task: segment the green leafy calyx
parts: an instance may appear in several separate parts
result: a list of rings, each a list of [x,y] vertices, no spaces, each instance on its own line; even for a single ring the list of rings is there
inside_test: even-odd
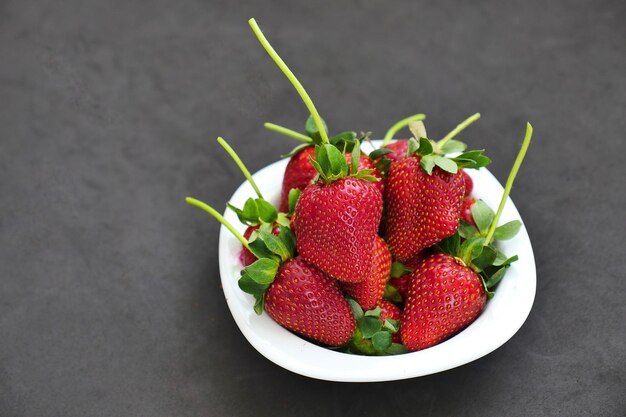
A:
[[[264,126],[268,129],[277,132],[295,139],[304,142],[294,148],[287,154],[280,156],[284,158],[293,156],[304,149],[309,147],[329,143],[344,153],[348,152],[352,152],[354,146],[357,146],[365,140],[369,140],[370,132],[364,132],[359,135],[353,131],[347,131],[339,133],[329,139],[328,142],[324,142],[312,116],[309,116],[305,124],[305,129],[306,135],[278,125],[271,123],[265,123]],[[322,122],[326,133],[328,133],[326,124],[322,118]]]
[[[484,150],[480,150],[465,152],[467,145],[460,141],[452,139],[454,137],[464,129],[480,117],[478,113],[470,117],[460,124],[440,141],[434,141],[427,138],[425,126],[422,121],[417,121],[409,123],[409,128],[414,136],[409,140],[407,152],[407,156],[418,155],[422,158],[420,162],[423,169],[430,175],[435,167],[437,167],[446,172],[453,174],[457,173],[460,168],[479,168],[488,165],[491,161],[489,158],[483,155]],[[462,152],[457,157],[449,157],[445,155]]]
[[[494,295],[493,291],[497,283],[501,280],[509,266],[519,258],[516,256],[508,257],[491,243],[487,244],[485,237],[478,234],[462,239],[459,232],[456,233],[440,242],[435,246],[435,250],[440,253],[444,253],[459,259],[464,264],[478,274],[482,281],[489,299]]]
[[[396,261],[392,263],[392,265],[390,275],[393,278],[397,278],[413,272],[413,270],[409,268],[402,263],[398,261]]]
[[[450,141],[441,146],[436,142],[424,137],[418,139],[414,138],[409,139],[407,151],[407,156],[418,155],[421,157],[420,163],[422,168],[430,175],[435,167],[439,167],[443,171],[453,174],[457,173],[460,168],[473,168],[477,169],[481,167],[486,166],[492,161],[489,158],[483,155],[484,150],[480,150],[465,152],[455,157],[450,157],[446,156],[447,153],[458,152],[462,149],[466,149],[466,145],[458,141]]]
[[[352,149],[351,154],[351,163],[349,166],[345,155],[333,145],[327,144],[317,145],[315,149],[315,159],[309,158],[311,163],[315,168],[318,173],[318,179],[324,183],[331,183],[340,179],[350,177],[362,179],[368,181],[377,181],[380,180],[372,175],[373,169],[359,170],[358,168],[360,157],[360,147],[355,145]]]
[[[517,255],[509,257],[499,251],[491,242],[495,239],[509,240],[518,233],[521,227],[521,222],[514,220],[498,226],[500,217],[516,176],[522,163],[532,138],[533,130],[531,124],[527,123],[525,136],[519,152],[509,174],[498,208],[495,214],[489,206],[480,200],[476,201],[472,206],[472,214],[476,227],[462,221],[456,233],[438,244],[437,249],[442,252],[455,256],[459,256],[462,260],[482,277],[486,292],[489,297],[493,296],[493,289],[504,276],[507,268],[518,259]],[[465,240],[461,243],[461,237]]]
[[[263,298],[265,292],[273,282],[280,265],[293,257],[296,250],[296,241],[295,236],[289,227],[279,226],[280,231],[278,236],[274,235],[272,228],[270,224],[264,223],[250,236],[249,243],[249,249],[258,259],[253,263],[242,270],[238,284],[242,291],[253,295],[256,298],[255,309],[256,314],[262,314]]]
[[[249,226],[254,225],[258,225],[264,223],[274,223],[278,218],[278,212],[272,204],[261,198],[249,198],[244,204],[242,210],[229,203],[226,204],[230,209],[236,213],[241,223],[245,224]]]
[[[399,331],[400,322],[390,319],[381,320],[380,317],[382,310],[378,306],[371,310],[364,311],[356,301],[349,298],[348,300],[357,323],[357,328],[348,348],[351,353],[367,355],[386,355],[404,353],[408,351],[400,344],[392,342],[393,335]]]
[[[494,288],[504,276],[507,268],[518,259],[517,256],[508,257],[488,240],[488,232],[495,220],[495,214],[491,208],[481,200],[477,200],[472,206],[472,215],[476,226],[461,220],[459,228],[455,234],[445,239],[435,246],[438,251],[456,257],[473,270],[480,276],[488,296],[492,297]],[[496,228],[497,233],[493,234],[495,238],[511,239],[518,232],[521,226],[521,222],[514,220]]]

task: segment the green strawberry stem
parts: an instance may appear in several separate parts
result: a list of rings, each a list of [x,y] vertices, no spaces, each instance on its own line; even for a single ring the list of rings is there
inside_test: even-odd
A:
[[[299,141],[312,144],[313,142],[311,138],[305,135],[290,129],[286,128],[282,126],[267,122],[263,124],[265,128],[279,133],[290,137]]]
[[[250,250],[250,248],[247,241],[224,217],[213,208],[205,203],[196,199],[189,197],[185,199],[188,204],[198,207],[203,210],[207,212],[215,218],[219,222],[227,228],[242,244],[246,249]]]
[[[487,245],[491,242],[500,217],[516,176],[522,163],[531,141],[533,130],[532,125],[528,123],[523,143],[508,177],[503,194],[498,209],[489,229],[484,244]]]
[[[255,19],[251,18],[248,22],[259,41],[266,51],[289,80],[297,91],[310,112],[320,133],[323,143],[329,143],[329,139],[322,120],[311,99],[302,85],[273,48],[269,42],[264,36]]]
[[[414,121],[419,121],[424,120],[426,116],[423,114],[416,114],[411,116],[410,116],[399,121],[392,126],[387,132],[384,137],[382,145],[383,147],[387,145],[398,131],[405,127],[410,123]]]
[[[217,139],[218,143],[222,146],[231,157],[237,165],[247,180],[249,181],[259,198],[264,200],[264,199],[257,185],[252,177],[250,173],[241,160],[232,148],[228,144],[223,138],[219,137]]]
[[[441,140],[437,144],[439,148],[443,147],[449,140],[453,138],[471,124],[477,120],[481,117],[480,113],[476,113],[468,118],[457,126],[457,127],[450,132]],[[415,138],[418,139],[420,138]]]

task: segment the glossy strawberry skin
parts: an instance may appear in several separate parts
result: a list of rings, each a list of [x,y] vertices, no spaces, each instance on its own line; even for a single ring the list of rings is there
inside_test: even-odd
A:
[[[280,267],[273,282],[265,293],[265,310],[272,319],[282,326],[296,333],[330,346],[341,346],[349,342],[353,335],[356,327],[355,320],[350,307],[340,289],[337,281],[301,258],[297,257],[291,259]]]
[[[442,342],[465,328],[478,317],[485,307],[487,297],[482,283],[478,275],[456,258],[445,254],[434,254],[424,261],[412,276],[409,292],[405,306],[401,328],[402,341],[406,348],[412,351],[424,349]]]
[[[380,300],[377,305],[381,308],[380,320],[384,323],[385,319],[389,319],[394,320],[401,322],[402,318],[402,311],[394,304],[386,300]],[[401,334],[399,330],[398,332],[394,333],[392,337],[392,342],[397,343],[401,343]]]
[[[447,237],[455,233],[459,225],[461,205],[464,194],[464,183],[462,173],[450,174],[435,166],[430,176],[420,165],[420,157],[412,156],[391,165],[387,181],[385,194],[386,210],[386,225],[385,236],[391,251],[395,258],[401,261],[406,261],[422,250],[435,244]]]
[[[391,160],[391,164],[407,158],[408,140],[406,139],[398,139],[397,141],[384,146],[384,148],[394,151],[391,153],[387,154],[383,157],[378,158],[376,161],[385,158]],[[381,224],[379,230],[380,235],[385,235],[386,227],[386,215],[384,214],[381,220]],[[385,186],[386,182],[386,177],[381,181]]]
[[[279,212],[288,212],[289,206],[288,201],[288,197],[290,190],[296,188],[302,190],[309,184],[317,174],[317,172],[309,160],[310,156],[314,158],[315,154],[315,148],[312,146],[304,149],[292,156],[286,167],[282,185],[279,207]]]
[[[403,300],[407,299],[410,282],[411,273],[406,274],[395,278],[390,278],[389,282],[397,289],[401,296]],[[420,252],[412,258],[405,262],[404,263],[405,266],[413,271],[415,271],[427,257],[431,255],[431,250],[427,249]]]
[[[476,199],[475,198],[466,196],[463,200],[461,211],[461,219],[468,223],[475,225],[472,212],[471,210],[473,205],[476,201]]]
[[[375,240],[375,248],[372,265],[372,269],[369,275],[364,281],[356,283],[340,283],[343,290],[355,299],[360,306],[365,310],[373,309],[382,299],[386,284],[388,280],[391,269],[392,258],[389,250],[383,239],[377,236]]]
[[[393,163],[405,159],[407,156],[408,144],[408,140],[404,139],[400,139],[395,142],[388,144],[384,148],[392,150],[393,152],[385,155],[386,158],[390,159]]]
[[[473,189],[473,180],[465,170],[461,169],[460,172],[462,173],[465,184],[465,196],[470,195]]]
[[[257,257],[245,247],[242,247],[239,257],[241,264],[245,267],[250,265],[256,261]],[[255,225],[253,226],[249,226],[245,231],[243,236],[248,241],[253,232],[259,228],[259,225]],[[273,227],[272,233],[277,236],[278,236],[281,230],[277,227]]]
[[[294,230],[296,235],[298,253],[305,259],[333,277],[346,282],[362,282],[371,272],[376,238],[382,210],[382,196],[374,184],[365,180],[347,177],[328,184],[320,183],[311,184],[304,189],[295,207]]]
[[[289,207],[288,198],[290,190],[296,188],[302,190],[311,183],[316,176],[317,172],[309,160],[309,156],[315,159],[315,147],[308,147],[299,152],[292,157],[286,167],[282,185],[279,207],[279,212],[288,212]],[[361,154],[358,169],[374,169],[373,175],[381,180],[375,183],[381,194],[384,192],[384,182],[381,175],[376,171],[373,162],[365,155]],[[347,154],[346,158],[349,165],[351,161],[351,154]]]

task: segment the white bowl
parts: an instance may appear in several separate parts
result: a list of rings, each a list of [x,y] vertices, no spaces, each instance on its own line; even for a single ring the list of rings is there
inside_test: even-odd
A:
[[[323,348],[307,341],[278,325],[265,313],[258,317],[253,310],[254,300],[252,296],[241,291],[238,285],[241,267],[239,256],[241,244],[223,225],[220,230],[219,249],[219,263],[222,285],[227,303],[235,321],[245,337],[262,355],[283,368],[302,375],[323,380],[346,382],[367,382],[396,380],[417,377],[447,370],[467,363],[482,357],[501,346],[517,332],[527,318],[533,303],[536,287],[536,272],[533,252],[526,228],[522,226],[518,235],[512,240],[500,242],[499,247],[507,256],[518,255],[520,260],[514,262],[499,285],[493,299],[489,300],[484,311],[473,323],[460,333],[444,342],[422,351],[392,356],[372,357],[346,354]],[[262,169],[253,175],[264,197],[277,205],[287,160],[281,160]],[[472,195],[483,200],[491,207],[496,209],[504,189],[486,168],[478,170],[467,170],[475,183]],[[242,207],[246,199],[255,195],[252,186],[246,181],[236,190],[229,202],[238,207]],[[504,208],[500,222],[522,219],[510,198]],[[227,210],[223,216],[243,233],[245,226],[241,225],[233,211]],[[374,141],[378,146],[381,141]]]

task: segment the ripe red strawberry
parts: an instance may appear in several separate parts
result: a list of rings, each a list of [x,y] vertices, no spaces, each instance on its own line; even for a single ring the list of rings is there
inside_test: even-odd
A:
[[[375,159],[375,164],[382,173],[386,174],[389,170],[390,165],[404,159],[408,156],[409,140],[405,139],[399,139],[392,143],[388,143],[396,133],[407,125],[416,138],[427,137],[426,130],[423,120],[426,116],[423,114],[416,114],[399,121],[390,128],[385,135],[382,147],[371,154],[373,159]],[[386,153],[381,157],[375,157],[381,151],[392,152]]]
[[[380,300],[377,305],[377,306],[381,308],[380,320],[384,323],[385,319],[389,319],[394,320],[400,322],[402,318],[402,311],[394,304],[386,300]],[[392,337],[392,342],[397,343],[401,343],[401,334],[399,330],[398,332],[394,333]]]
[[[466,196],[463,200],[462,204],[461,213],[461,218],[466,222],[475,225],[475,224],[472,213],[472,207],[473,205],[476,201],[476,199],[472,197]]]
[[[369,155],[375,160],[369,159],[376,168],[377,177],[382,178],[379,182],[383,196],[386,182],[386,176],[392,164],[407,157],[408,140],[405,139],[401,139],[397,141],[386,145],[381,148],[391,150],[392,152],[379,157],[374,156],[376,151]],[[383,215],[379,229],[379,234],[384,235],[386,230],[386,217],[383,213]]]
[[[491,244],[494,238],[511,238],[519,227],[513,222],[497,227],[502,210],[532,137],[532,126],[528,123],[526,133],[522,146],[509,175],[497,213],[488,214],[489,209],[486,205],[480,209],[488,223],[481,226],[480,233],[468,236],[461,242],[461,236],[457,233],[438,245],[438,250],[443,252],[428,257],[412,275],[408,296],[405,305],[401,330],[402,341],[406,348],[413,351],[428,348],[452,336],[470,324],[484,309],[487,298],[493,297],[493,290],[504,276],[508,267],[516,260],[518,256],[508,257]]]
[[[295,188],[302,190],[309,184],[318,173],[309,161],[309,156],[314,158],[315,148],[312,146],[304,149],[292,156],[286,167],[282,185],[279,207],[279,212],[288,212],[289,207],[288,202],[288,197],[290,190]]]
[[[392,260],[391,255],[387,246],[382,238],[376,236],[373,257],[372,268],[370,273],[364,281],[355,283],[342,283],[343,290],[353,297],[364,310],[368,310],[372,309],[381,301],[390,272]]]
[[[302,192],[296,204],[294,224],[297,241],[297,249],[301,257],[335,278],[349,282],[361,282],[371,272],[373,252],[382,210],[382,194],[372,182],[377,180],[369,170],[358,170],[358,162],[360,158],[360,149],[356,135],[352,132],[329,139],[326,127],[310,97],[303,87],[269,43],[254,20],[248,22],[266,51],[293,85],[307,107],[311,116],[310,121],[305,129],[315,144],[315,160],[310,159],[320,177],[316,183],[308,185]],[[349,167],[340,150],[335,145],[343,141],[346,149],[350,148],[353,160]]]
[[[356,328],[356,323],[350,306],[344,297],[337,281],[298,256],[294,258],[295,237],[288,227],[280,226],[278,236],[271,232],[268,222],[258,227],[259,235],[253,245],[237,232],[234,227],[213,208],[193,198],[186,198],[187,202],[206,211],[227,227],[246,248],[260,255],[252,264],[242,270],[238,283],[241,290],[255,297],[254,311],[260,315],[264,309],[279,324],[295,332],[325,344],[333,346],[340,346],[349,342]]]
[[[444,171],[438,167],[434,167],[432,174],[428,174],[420,165],[420,157],[412,156],[391,165],[387,180],[385,197],[386,207],[386,238],[393,256],[402,261],[409,259],[422,250],[453,234],[458,229],[461,205],[464,194],[464,183],[462,175],[458,172],[454,174]]]
[[[251,243],[236,231],[234,227],[213,208],[195,199],[187,198],[187,202],[206,211],[227,227],[247,250],[251,250],[260,256],[252,264],[242,270],[238,283],[241,290],[255,297],[254,311],[260,315],[264,309],[279,324],[293,331],[322,343],[334,346],[340,346],[349,342],[356,328],[356,323],[350,305],[343,295],[337,281],[300,257],[294,257],[295,237],[289,228],[281,226],[277,236],[267,222],[258,226],[259,236]]]
[[[394,151],[384,156],[389,159],[393,162],[396,162],[406,158],[407,156],[408,140],[404,139],[400,139],[395,142],[386,145],[383,147]]]
[[[407,158],[408,140],[404,139],[400,139],[395,142],[387,144],[376,150],[370,153],[370,160],[376,168],[379,175],[383,178],[382,182],[385,183],[385,178],[389,170],[390,166],[394,163]],[[384,151],[390,152],[385,154]],[[383,153],[383,155],[379,154]]]
[[[419,266],[432,252],[428,249],[427,249],[420,252],[415,256],[404,263],[404,266],[411,271],[403,275],[398,277],[394,277],[390,278],[389,282],[397,289],[401,296],[404,301],[407,298],[411,275]]]
[[[312,146],[304,149],[292,156],[286,168],[282,185],[279,209],[280,212],[288,212],[289,207],[288,198],[290,190],[295,188],[302,190],[311,183],[317,174],[316,170],[309,160],[309,156],[315,159],[315,148]],[[376,171],[373,162],[365,155],[361,155],[359,161],[358,170],[374,170],[371,175],[376,177],[382,180],[382,176]],[[382,194],[384,191],[384,181],[379,181],[374,183]],[[351,162],[351,154],[346,154],[346,159],[349,165]]]
[[[299,198],[295,209],[294,228],[297,238],[297,249],[301,256],[335,278],[347,282],[362,282],[371,272],[378,226],[382,210],[382,195],[373,183],[359,178],[348,177],[329,183],[319,182],[306,187]]]
[[[473,181],[472,179],[466,171],[461,169],[461,170],[465,184],[465,196],[470,195],[473,189]]]
[[[450,337],[463,329],[473,321],[482,311],[486,303],[487,297],[484,287],[479,276],[457,258],[444,254],[435,254],[426,259],[412,276],[408,297],[405,306],[401,328],[401,334],[403,343],[406,348],[412,351],[424,349],[434,345]]]
[[[239,257],[241,263],[244,267],[250,265],[256,261],[257,257],[245,247],[242,247]],[[255,226],[249,226],[245,231],[243,237],[248,240],[254,231],[261,226],[257,225]]]
[[[415,136],[407,141],[407,157],[390,165],[385,189],[386,215],[386,223],[385,236],[394,257],[403,262],[424,249],[455,233],[459,225],[461,203],[465,192],[465,184],[461,168],[479,168],[490,163],[490,159],[483,155],[481,150],[463,152],[455,158],[445,157],[446,153],[465,151],[466,145],[452,138],[481,116],[477,113],[464,121],[437,143],[427,138],[423,124],[410,127]]]
[[[331,346],[341,346],[350,341],[356,328],[356,324],[350,306],[342,294],[337,281],[300,257],[296,257],[289,260],[280,267],[273,282],[265,292],[265,311],[279,324],[299,334]]]

